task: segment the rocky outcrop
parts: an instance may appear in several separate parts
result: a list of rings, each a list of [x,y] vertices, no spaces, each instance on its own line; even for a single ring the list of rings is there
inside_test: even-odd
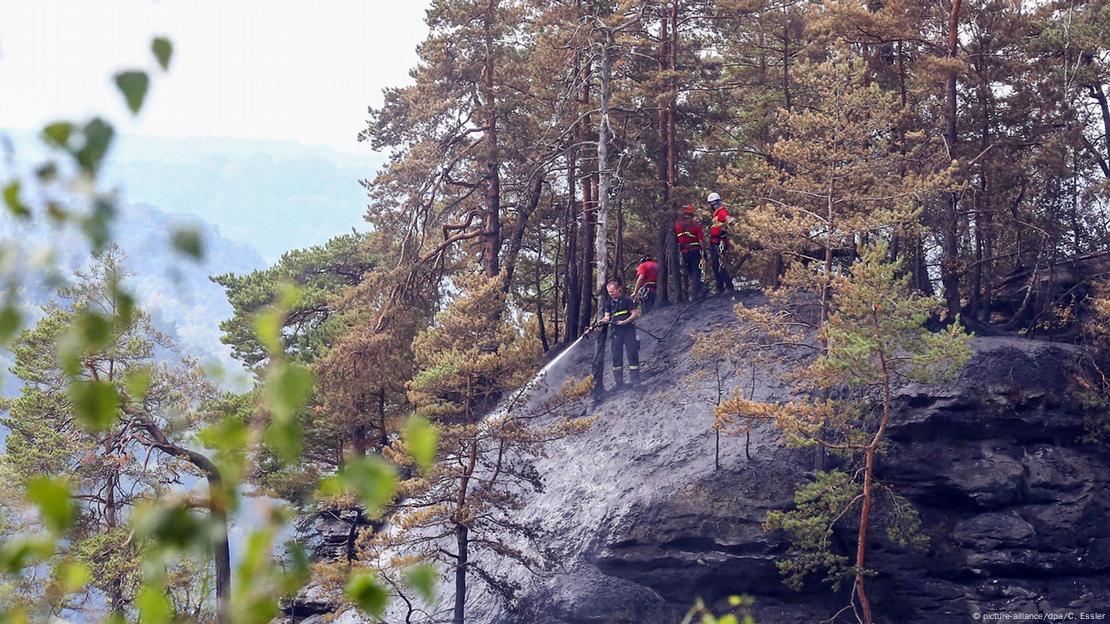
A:
[[[512,604],[505,604],[472,582],[466,621],[487,624],[592,624],[677,622],[698,596],[719,606],[733,593],[753,596],[758,623],[826,621],[849,601],[814,578],[800,593],[783,586],[775,562],[787,553],[784,536],[761,528],[769,510],[792,506],[794,489],[811,476],[813,452],[784,448],[771,426],[757,428],[750,439],[751,461],[745,457],[743,438],[720,439],[720,469],[715,469],[712,409],[718,392],[705,364],[690,358],[691,333],[734,321],[730,300],[712,298],[693,307],[662,309],[643,321],[644,328],[663,337],[662,342],[642,334],[645,388],[610,396],[597,408],[598,422],[585,433],[553,443],[536,467],[544,480],[544,491],[530,494],[519,520],[541,527],[559,561],[538,576],[502,561],[484,561],[483,566],[524,586]],[[968,622],[975,613],[1104,612],[1110,610],[1110,458],[1105,447],[1081,443],[1084,412],[1073,392],[1076,352],[1070,346],[1008,338],[974,339],[975,356],[954,381],[935,387],[909,385],[899,389],[897,409],[877,477],[915,503],[930,543],[926,552],[906,550],[875,531],[868,560],[877,573],[867,585],[878,622]],[[789,398],[789,389],[774,372],[742,364],[725,372],[727,394],[737,387],[769,401]],[[570,355],[548,376],[548,389],[589,370],[590,346]],[[842,552],[849,553],[855,538],[850,526],[836,536]],[[446,607],[452,590],[442,590]],[[850,613],[836,621],[854,621]]]
[[[363,511],[357,507],[345,508],[326,507],[306,514],[297,521],[295,538],[305,549],[313,561],[322,562],[348,561],[356,555],[356,540],[361,531],[371,526]],[[356,610],[348,609],[337,620],[337,612],[343,611],[345,604],[338,592],[312,581],[291,598],[281,604],[283,616],[277,621],[281,624],[318,624],[340,622],[347,624],[358,624],[365,621]]]
[[[751,440],[751,462],[745,458],[742,439],[721,439],[721,470],[714,470],[711,408],[717,392],[712,379],[695,375],[706,366],[689,358],[689,332],[731,321],[728,300],[710,300],[681,320],[663,343],[644,336],[648,383],[645,392],[620,394],[601,405],[599,422],[586,434],[560,442],[540,467],[546,486],[521,513],[543,526],[562,552],[562,564],[545,577],[531,577],[506,565],[502,571],[528,584],[514,605],[496,605],[491,596],[476,599],[476,622],[555,624],[677,622],[697,597],[722,605],[729,594],[751,594],[758,622],[820,622],[848,603],[846,592],[834,592],[814,578],[800,593],[784,587],[774,561],[787,551],[782,535],[764,531],[761,525],[770,510],[790,507],[795,486],[807,479],[813,464],[811,453],[783,448],[771,427],[757,429]],[[1076,352],[1070,346],[1008,338],[974,339],[975,356],[955,380],[934,388],[912,385],[900,389],[898,408],[877,476],[916,504],[930,542],[926,552],[907,551],[876,530],[869,559],[877,574],[868,584],[878,622],[968,622],[973,614],[993,612],[1110,611],[1110,455],[1104,447],[1082,444],[1083,408],[1073,394]],[[755,371],[755,396],[769,400],[786,398],[787,389],[770,371]],[[644,324],[654,332],[665,331],[677,310],[663,310]],[[750,369],[727,370],[729,390],[753,383]],[[842,552],[850,554],[855,537],[850,527],[839,537]],[[838,621],[856,621],[849,612]]]

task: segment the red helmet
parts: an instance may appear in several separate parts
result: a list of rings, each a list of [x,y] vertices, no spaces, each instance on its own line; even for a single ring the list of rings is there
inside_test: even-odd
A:
[[[691,215],[691,216],[695,214],[695,208],[692,204],[688,204],[683,207],[681,211],[683,215]]]

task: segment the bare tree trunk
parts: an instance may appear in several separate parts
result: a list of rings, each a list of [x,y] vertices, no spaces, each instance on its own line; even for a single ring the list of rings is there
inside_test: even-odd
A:
[[[457,558],[455,572],[455,593],[453,615],[453,624],[465,624],[466,575],[466,567],[468,563],[468,528],[461,524],[456,526]]]
[[[580,318],[583,324],[588,324],[593,316],[594,289],[594,276],[596,223],[592,175],[583,177],[582,224],[580,247],[583,255],[580,283],[581,290],[580,303]],[[581,94],[580,103],[582,110],[589,110],[591,70],[588,65],[584,70],[584,82]],[[581,140],[586,141],[591,123],[591,115],[584,114],[581,124]],[[580,170],[586,171],[588,167],[582,166]]]
[[[511,290],[513,276],[528,224],[529,220],[536,210],[542,194],[544,178],[540,173],[531,183],[527,200],[523,205],[519,205],[517,212],[517,217],[505,256],[504,267],[504,275],[502,289],[506,294]]]
[[[386,425],[386,412],[385,408],[386,390],[384,386],[379,388],[377,395],[378,399],[378,413],[379,419],[380,441],[382,448],[388,446],[388,433]]]
[[[942,244],[941,265],[941,276],[947,313],[950,319],[955,319],[959,312],[961,300],[960,291],[958,194],[950,191],[947,195],[942,223],[941,240]],[[958,137],[957,126],[957,71],[953,69],[947,72],[945,114],[946,120],[946,138],[950,154],[955,157]],[[962,0],[952,0],[948,23],[947,55],[951,60],[957,57],[958,36],[958,17]]]
[[[482,245],[482,262],[485,273],[490,278],[500,273],[499,258],[501,242],[500,193],[500,157],[498,144],[497,105],[494,93],[494,63],[493,22],[498,0],[490,0],[484,19],[485,63],[480,91],[482,100],[486,166],[486,174],[484,182],[485,221],[481,237]]]
[[[568,156],[567,183],[568,193],[565,211],[567,220],[566,237],[567,241],[566,250],[566,261],[564,286],[565,298],[565,321],[566,325],[565,338],[567,342],[574,341],[584,328],[586,323],[580,324],[580,278],[578,242],[579,230],[577,222],[576,173],[576,162],[575,153],[573,150]]]
[[[873,496],[873,479],[876,453],[884,437],[887,426],[890,420],[892,403],[891,394],[891,378],[885,353],[879,352],[882,395],[882,415],[878,429],[865,448],[864,482],[861,497],[861,508],[857,538],[857,547],[855,563],[855,593],[860,603],[863,624],[872,624],[872,613],[871,606],[865,592],[864,579],[867,537],[869,526],[869,520]]]
[[[368,427],[366,423],[367,416],[366,395],[360,392],[355,402],[355,409],[357,418],[357,422],[352,429],[351,438],[351,444],[355,456],[360,457],[365,457],[368,446]],[[340,449],[340,454],[342,457],[342,449]]]
[[[657,306],[661,307],[669,304],[673,298],[672,293],[677,293],[670,288],[671,270],[667,261],[668,257],[668,241],[674,236],[668,223],[664,221],[659,230],[656,255],[659,271],[657,283]]]
[[[535,271],[536,303],[535,301],[537,319],[539,331],[539,337],[544,354],[549,351],[550,347],[547,335],[543,313],[543,297],[540,261],[542,257],[542,252],[537,257],[537,261],[535,265]]]
[[[598,212],[598,228],[595,253],[598,266],[595,285],[598,301],[598,309],[604,308],[605,286],[610,274],[608,264],[607,243],[609,205],[609,184],[610,180],[609,161],[609,143],[611,134],[609,120],[609,103],[611,94],[612,66],[611,56],[614,37],[611,29],[603,29],[604,39],[601,47],[600,62],[600,115],[597,144],[598,162],[598,190],[597,194]]]
[[[113,471],[109,477],[106,489],[104,510],[105,518],[105,523],[108,529],[116,529],[118,524],[117,504],[115,498],[115,492],[119,477],[119,472]],[[125,604],[120,580],[117,576],[109,584],[108,594],[110,613],[124,616]]]
[[[455,591],[453,619],[454,624],[465,624],[466,578],[468,564],[469,530],[468,526],[465,522],[469,482],[474,473],[477,461],[478,449],[478,443],[476,438],[471,438],[466,442],[467,448],[467,464],[461,476],[456,503],[455,531],[457,544],[455,575]],[[473,425],[475,420],[471,411],[468,407],[467,424]]]
[[[1095,154],[1096,159],[1105,177],[1110,178],[1110,104],[1101,84],[1096,83],[1089,86],[1091,94],[1097,101],[1101,115],[1103,130],[1104,147],[1106,151],[1105,157],[1092,147],[1092,150]]]
[[[667,122],[668,136],[667,150],[668,154],[668,197],[672,197],[677,178],[676,130],[677,80],[674,75],[677,71],[679,0],[672,0],[670,22],[671,22],[669,51],[671,76],[670,81],[670,99]]]
[[[657,131],[659,143],[657,158],[658,175],[663,209],[667,211],[670,207],[669,161],[670,162],[668,121],[669,97],[666,103],[660,98],[657,102]],[[658,61],[658,67],[660,72],[668,69],[670,56],[669,49],[670,44],[669,23],[669,13],[663,13],[660,19],[660,45]]]

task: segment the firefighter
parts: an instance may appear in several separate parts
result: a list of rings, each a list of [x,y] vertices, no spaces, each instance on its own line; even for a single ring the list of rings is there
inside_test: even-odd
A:
[[[728,210],[723,204],[720,195],[715,192],[711,192],[706,199],[713,213],[709,234],[709,245],[710,265],[713,272],[718,294],[734,289],[732,279],[722,261],[729,248],[730,242],[728,236],[727,228],[730,218]]]
[[[691,298],[695,299],[701,296],[704,286],[702,282],[701,263],[703,257],[704,233],[703,228],[694,220],[695,208],[691,203],[682,208],[681,215],[675,224],[674,228],[683,264],[691,289]]]
[[[638,304],[643,314],[647,314],[655,304],[659,270],[657,262],[650,256],[643,256],[636,270],[636,281],[633,290],[635,294],[634,298]]]
[[[639,309],[634,301],[624,293],[620,283],[613,279],[606,285],[609,299],[604,316],[600,319],[600,323],[611,323],[611,348],[615,389],[624,388],[623,357],[626,352],[632,387],[640,384],[639,342],[634,322],[640,315]]]

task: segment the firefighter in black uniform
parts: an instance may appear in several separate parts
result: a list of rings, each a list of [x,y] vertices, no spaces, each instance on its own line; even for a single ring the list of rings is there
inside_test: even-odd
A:
[[[637,304],[624,293],[620,283],[614,280],[607,283],[607,291],[610,299],[606,307],[606,312],[599,322],[611,324],[612,344],[611,342],[614,381],[617,389],[624,387],[623,366],[623,355],[627,352],[631,386],[638,386],[640,379],[639,344],[634,322],[641,315]]]

